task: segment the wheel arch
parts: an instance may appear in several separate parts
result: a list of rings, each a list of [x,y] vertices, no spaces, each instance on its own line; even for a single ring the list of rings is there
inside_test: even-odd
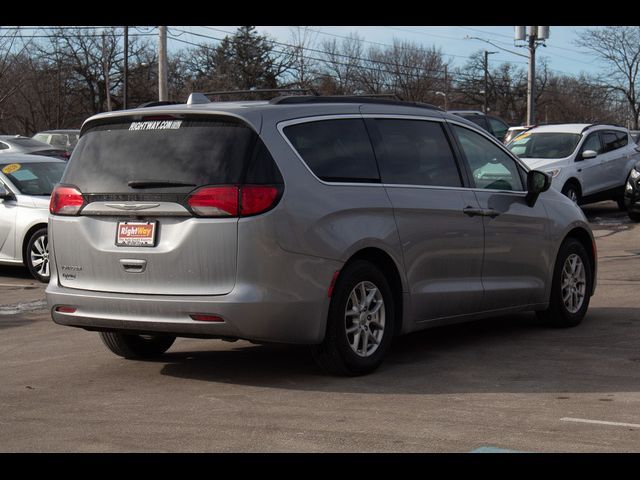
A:
[[[29,228],[25,233],[21,241],[21,249],[22,261],[25,266],[27,266],[26,262],[27,256],[27,249],[29,241],[34,232],[42,228],[48,228],[48,222],[38,222],[29,227]]]
[[[396,313],[396,320],[394,328],[394,336],[401,333],[404,321],[404,316],[405,306],[403,300],[403,284],[399,267],[390,255],[382,249],[375,247],[366,247],[352,254],[345,263],[345,265],[356,260],[364,260],[370,262],[380,269],[386,278],[392,291]]]
[[[570,238],[574,238],[580,242],[588,253],[591,270],[593,278],[591,296],[595,292],[597,267],[597,249],[594,237],[583,227],[578,226],[573,228],[567,233],[563,239],[563,243]]]
[[[577,178],[572,176],[566,180],[563,186],[561,191],[564,191],[565,187],[569,184],[572,184],[576,186],[580,197],[582,196],[582,187],[580,182]]]

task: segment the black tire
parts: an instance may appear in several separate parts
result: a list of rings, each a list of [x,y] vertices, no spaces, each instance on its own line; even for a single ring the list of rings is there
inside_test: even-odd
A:
[[[549,306],[547,310],[536,312],[539,318],[547,324],[554,327],[564,328],[577,326],[583,320],[588,308],[592,290],[593,282],[593,274],[589,256],[585,248],[579,241],[574,238],[568,238],[563,243],[560,248],[555,264]],[[577,255],[581,260],[585,275],[584,286],[584,297],[579,307],[573,312],[568,308],[563,299],[562,276],[563,270],[568,259],[573,255]]]
[[[562,189],[562,194],[573,200],[579,206],[581,198],[580,189],[574,182],[570,181],[565,184]]]
[[[50,274],[48,254],[48,241],[47,228],[43,227],[36,230],[30,237],[25,250],[25,255],[24,262],[32,276],[41,282],[48,283],[50,278]]]
[[[615,200],[617,204],[618,208],[621,212],[627,211],[627,205],[626,205],[624,197],[622,195],[618,197]]]
[[[142,359],[158,357],[166,352],[174,342],[177,337],[166,335],[143,335],[128,334],[117,332],[100,332],[99,334],[104,344],[114,353],[119,356],[129,359]]]
[[[627,213],[628,217],[634,222],[640,222],[640,213],[636,212],[633,212],[628,210]]]
[[[328,315],[326,335],[323,342],[319,345],[312,346],[312,355],[320,367],[326,372],[334,375],[349,376],[355,376],[367,374],[375,370],[382,362],[390,346],[394,334],[395,316],[395,307],[392,291],[385,277],[377,267],[368,261],[356,260],[344,267],[334,287]],[[381,339],[371,344],[373,350],[369,356],[361,356],[356,353],[350,343],[347,332],[347,307],[350,301],[350,297],[356,286],[363,284],[368,285],[373,285],[381,295],[382,305],[374,315],[376,320],[384,321]],[[361,325],[357,328],[363,328],[362,334],[369,338],[379,332],[379,328],[368,330],[369,325]],[[364,341],[356,340],[354,335],[353,340],[356,344],[356,350],[361,342],[363,353],[367,350]],[[366,310],[361,310],[362,314],[360,318],[365,323],[367,318]],[[358,321],[349,317],[353,323],[350,328],[355,328]],[[378,302],[372,304],[375,309]]]

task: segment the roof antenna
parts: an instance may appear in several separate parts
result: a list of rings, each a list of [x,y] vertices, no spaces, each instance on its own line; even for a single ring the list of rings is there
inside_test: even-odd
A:
[[[187,105],[211,103],[209,99],[204,94],[196,92],[190,94],[187,101]]]

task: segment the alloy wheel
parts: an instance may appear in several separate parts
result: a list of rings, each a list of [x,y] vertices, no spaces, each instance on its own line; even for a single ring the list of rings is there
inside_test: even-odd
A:
[[[31,265],[38,275],[44,278],[49,278],[49,263],[48,240],[47,235],[40,235],[33,243],[29,253]]]
[[[375,353],[379,346],[384,335],[385,325],[385,314],[384,301],[380,291],[372,282],[364,281],[357,284],[349,295],[345,311],[345,319],[347,340],[352,350],[360,357],[369,357]]]
[[[579,311],[584,302],[586,291],[586,274],[585,267],[581,258],[576,254],[571,254],[566,260],[563,267],[561,279],[561,290],[562,300],[566,309],[573,314]]]

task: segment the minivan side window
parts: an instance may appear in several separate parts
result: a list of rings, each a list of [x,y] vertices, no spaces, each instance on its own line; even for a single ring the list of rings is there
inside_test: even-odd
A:
[[[291,125],[284,128],[284,133],[300,156],[314,174],[322,180],[329,182],[339,182],[380,183],[380,178],[370,139],[362,119],[345,118],[341,119],[321,120]]]
[[[502,190],[523,191],[523,186],[516,162],[500,148],[479,134],[465,128],[455,125],[451,125],[469,165],[474,183],[476,188]]]
[[[451,148],[441,125],[437,122],[397,119],[375,119],[375,124],[381,140],[374,145],[379,164],[382,183],[395,184],[438,186],[461,187],[462,183],[459,171]]]

